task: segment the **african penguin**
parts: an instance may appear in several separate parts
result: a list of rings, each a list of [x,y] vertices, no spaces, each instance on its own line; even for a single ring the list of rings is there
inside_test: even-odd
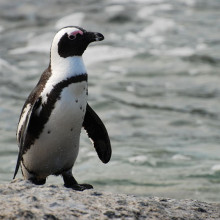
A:
[[[48,175],[62,175],[64,182],[64,186],[76,190],[83,190],[93,188],[90,184],[78,184],[72,174],[72,170],[78,154],[81,129],[83,126],[89,137],[93,143],[99,157],[103,163],[109,162],[111,155],[111,145],[107,131],[102,121],[87,102],[87,89],[88,85],[87,80],[87,72],[82,57],[82,55],[90,43],[96,41],[101,41],[105,38],[102,34],[94,32],[89,32],[77,26],[69,26],[61,29],[57,33],[52,41],[49,66],[43,73],[39,81],[36,86],[30,94],[23,107],[18,125],[17,134],[17,139],[19,147],[18,157],[14,175],[14,179],[21,164],[23,178],[35,184],[44,184]]]

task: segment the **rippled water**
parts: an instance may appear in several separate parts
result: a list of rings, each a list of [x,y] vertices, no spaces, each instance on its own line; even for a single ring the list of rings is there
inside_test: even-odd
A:
[[[49,1],[15,1],[1,0],[0,5],[0,131],[0,182],[7,182],[11,180],[16,162],[17,152],[17,146],[15,135],[19,115],[24,102],[29,93],[37,82],[40,75],[49,63],[49,52],[51,40],[58,29],[68,25],[79,25],[89,30],[98,31],[104,34],[105,41],[93,44],[87,49],[84,58],[89,74],[89,102],[106,124],[111,138],[113,153],[111,162],[105,165],[100,162],[84,131],[81,140],[80,153],[74,170],[75,176],[79,182],[87,182],[93,184],[96,189],[133,194],[159,196],[166,196],[176,198],[191,198],[209,201],[220,201],[220,70],[220,2],[216,0],[209,1],[203,0],[121,0]],[[62,179],[57,177],[50,177],[48,182],[62,184]]]

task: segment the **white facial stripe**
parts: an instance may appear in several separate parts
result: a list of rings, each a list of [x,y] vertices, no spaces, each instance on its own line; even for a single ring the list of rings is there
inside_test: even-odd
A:
[[[63,35],[66,33],[69,35],[71,35],[71,33],[78,32],[76,33],[83,32],[77,28],[73,27],[66,27],[68,28],[64,28],[59,31],[55,36],[53,40],[51,50],[54,48],[55,50],[58,46],[58,44]]]
[[[53,65],[53,63],[57,62],[60,57],[58,53],[58,44],[61,38],[67,33],[69,35],[73,32],[79,31],[80,30],[74,27],[67,27],[69,28],[64,28],[59,31],[55,36],[52,42],[51,49],[51,65]],[[59,62],[58,65],[60,65]]]
[[[78,69],[75,71],[79,74],[85,73],[84,72],[85,68],[84,66],[83,69],[84,70],[80,70],[79,71],[79,66],[82,68],[82,65],[80,65],[76,65],[77,62],[73,61],[72,62],[72,57],[68,57],[66,58],[60,57],[60,55],[58,53],[58,44],[60,40],[66,33],[69,35],[73,33],[76,34],[83,34],[83,32],[77,28],[73,27],[66,27],[68,28],[61,29],[55,36],[52,43],[51,50],[51,67],[53,72],[55,70],[63,72],[70,71],[71,67],[72,69],[72,64],[70,63],[74,63],[74,68],[78,67]]]

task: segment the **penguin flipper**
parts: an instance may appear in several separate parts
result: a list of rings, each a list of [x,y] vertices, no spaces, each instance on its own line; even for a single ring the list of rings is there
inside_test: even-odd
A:
[[[17,159],[17,161],[14,173],[13,179],[15,179],[16,176],[19,168],[20,167],[20,163],[23,155],[25,151],[26,138],[27,136],[29,126],[30,122],[29,124],[31,118],[35,112],[35,111],[39,106],[39,104],[41,100],[42,99],[38,98],[29,110],[24,121],[21,131],[19,141],[19,151]]]
[[[95,148],[100,159],[103,163],[108,163],[111,157],[112,152],[110,140],[106,129],[102,121],[92,108],[87,103],[86,111],[84,119],[83,126],[92,142],[93,142]]]

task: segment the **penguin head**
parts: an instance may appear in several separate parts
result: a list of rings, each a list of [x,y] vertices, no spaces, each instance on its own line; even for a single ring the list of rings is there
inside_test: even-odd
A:
[[[56,34],[52,43],[51,51],[51,55],[52,57],[53,53],[58,53],[60,57],[64,58],[76,56],[82,56],[87,47],[91,42],[97,41],[101,41],[105,38],[104,37],[101,33],[93,32],[89,32],[82,28],[77,26],[70,26],[62,28],[59,32],[58,30],[57,34]]]

